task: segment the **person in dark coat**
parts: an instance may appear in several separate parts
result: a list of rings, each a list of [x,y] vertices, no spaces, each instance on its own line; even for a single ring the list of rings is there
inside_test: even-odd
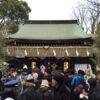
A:
[[[74,76],[74,71],[75,73],[74,69],[69,69],[67,74],[66,72],[64,75],[64,79],[66,83],[66,84],[70,89],[71,87],[71,82]],[[67,76],[67,77],[66,78],[66,76]]]
[[[53,89],[54,93],[53,100],[70,100],[70,92],[71,92],[69,88],[65,85],[64,78],[64,76],[59,72],[55,72],[52,77],[52,85],[54,88]]]
[[[88,97],[89,99],[87,100],[100,100],[100,91],[98,91],[97,87],[96,89],[97,83],[97,82],[95,78],[91,78],[88,80],[89,86],[89,90]]]
[[[2,96],[2,100],[12,100],[16,99],[16,97],[18,94],[18,85],[20,82],[20,80],[10,80],[12,81],[5,82],[4,85],[5,86],[4,91]]]
[[[43,100],[52,100],[53,99],[52,90],[50,88],[49,83],[45,78],[44,81],[43,79],[39,89],[38,90],[39,92],[43,94]]]
[[[43,96],[40,92],[36,91],[35,91],[33,87],[30,87],[26,89],[22,94],[18,95],[16,100],[43,100]]]
[[[100,71],[97,71],[96,79],[97,81],[97,86],[96,86],[100,93]]]

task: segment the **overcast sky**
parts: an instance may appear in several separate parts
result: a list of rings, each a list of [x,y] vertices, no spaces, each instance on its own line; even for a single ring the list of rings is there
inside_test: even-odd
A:
[[[66,20],[74,18],[72,16],[72,11],[74,6],[76,6],[79,1],[82,2],[85,0],[23,0],[27,2],[32,11],[31,12],[29,16],[29,19],[32,20]]]

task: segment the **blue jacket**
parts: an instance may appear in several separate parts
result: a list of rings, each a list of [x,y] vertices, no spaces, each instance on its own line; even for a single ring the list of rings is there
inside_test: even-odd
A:
[[[84,85],[84,89],[87,85],[86,81],[83,75],[79,74],[75,76],[74,77],[72,80],[71,85],[73,88],[74,90],[79,84],[83,84]]]

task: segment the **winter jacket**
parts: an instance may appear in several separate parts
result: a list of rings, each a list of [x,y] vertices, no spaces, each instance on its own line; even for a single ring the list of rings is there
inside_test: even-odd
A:
[[[54,88],[54,96],[53,100],[70,100],[70,95],[71,91],[70,90],[67,86],[63,85],[61,86],[57,87],[59,88]]]
[[[93,89],[93,90],[89,92],[88,98],[90,98],[87,100],[100,100],[100,92],[96,91],[96,89]]]
[[[51,89],[47,88],[49,87],[45,87],[43,88],[39,88],[38,91],[43,94],[43,100],[53,100],[53,97]]]
[[[99,93],[100,91],[100,80],[97,80],[97,84],[96,89]]]
[[[72,80],[71,85],[73,88],[74,90],[79,84],[83,84],[84,85],[84,89],[87,85],[85,78],[83,77],[84,76],[79,74],[75,76],[74,77]]]

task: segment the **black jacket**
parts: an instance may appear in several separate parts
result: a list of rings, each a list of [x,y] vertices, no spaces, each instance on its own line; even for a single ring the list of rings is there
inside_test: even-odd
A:
[[[53,100],[70,100],[70,95],[71,91],[70,90],[67,86],[63,85],[61,86],[57,87],[59,88],[54,88],[54,95]]]
[[[46,88],[39,88],[38,91],[42,93],[43,97],[43,100],[53,100],[53,95],[51,89],[44,87]]]
[[[90,94],[89,95],[89,99],[87,100],[100,100],[100,93],[96,91],[94,91]]]

